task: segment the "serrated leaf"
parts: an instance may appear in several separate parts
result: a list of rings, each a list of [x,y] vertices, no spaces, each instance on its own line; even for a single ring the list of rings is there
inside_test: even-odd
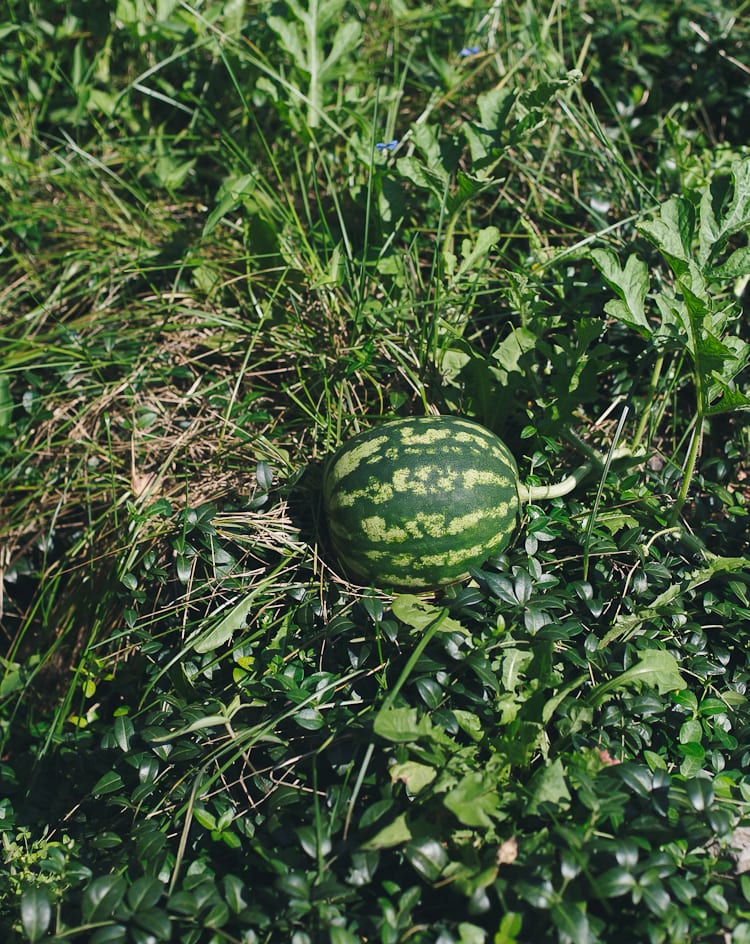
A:
[[[664,256],[675,275],[683,275],[688,269],[693,257],[693,240],[695,228],[695,216],[693,206],[687,199],[680,197],[673,197],[661,205],[655,218],[638,224],[638,228]]]
[[[491,226],[478,231],[475,240],[465,239],[462,243],[462,260],[457,273],[456,278],[463,276],[475,269],[485,265],[490,252],[497,244],[500,238],[500,232],[497,227]]]
[[[711,277],[719,279],[735,279],[743,276],[750,275],[750,246],[743,246],[733,252],[722,264],[715,267],[711,270]]]
[[[309,71],[308,57],[305,48],[304,35],[298,25],[288,19],[273,15],[269,15],[266,19],[267,24],[277,36],[285,50],[291,56],[298,68]]]
[[[681,676],[676,659],[669,651],[656,649],[642,651],[638,662],[615,678],[597,686],[590,697],[591,702],[597,704],[601,702],[602,698],[618,688],[634,686],[636,687],[645,686],[656,688],[661,695],[669,692],[686,688],[687,684]]]
[[[645,302],[650,283],[647,263],[635,255],[628,256],[624,269],[620,264],[618,257],[613,251],[606,249],[592,250],[591,257],[608,285],[617,295],[618,299],[606,302],[605,309],[611,316],[637,330],[646,337],[653,332],[645,311]]]
[[[543,768],[533,777],[530,787],[532,794],[527,811],[532,815],[537,812],[542,805],[549,805],[555,808],[568,808],[571,797],[567,784],[564,765],[562,759],[558,758]]]
[[[457,818],[465,826],[480,828],[489,828],[493,822],[504,815],[501,809],[497,778],[489,772],[483,770],[470,772],[463,777],[454,788],[448,791],[443,800],[444,804]]]
[[[342,25],[335,34],[331,48],[318,74],[319,82],[328,77],[334,70],[340,59],[353,52],[358,45],[361,35],[361,25],[356,21],[350,20]]]
[[[446,185],[446,177],[426,166],[419,158],[412,156],[404,156],[395,161],[399,173],[420,188],[428,190],[442,199]]]
[[[700,219],[698,260],[701,265],[705,265],[723,250],[729,237],[736,233],[746,231],[750,225],[750,162],[746,159],[736,159],[731,166],[731,174],[733,189],[731,200],[727,206],[722,208],[718,219],[714,207],[714,196],[710,186],[705,186],[700,205]]]

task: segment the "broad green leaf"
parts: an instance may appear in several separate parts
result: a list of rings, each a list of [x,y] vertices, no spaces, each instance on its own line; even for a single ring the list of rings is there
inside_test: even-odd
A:
[[[135,911],[152,907],[157,904],[164,891],[164,886],[158,879],[148,876],[141,876],[134,881],[127,891],[127,902],[129,907]]]
[[[594,887],[597,895],[606,898],[618,897],[631,891],[636,884],[636,880],[632,872],[622,867],[618,866],[610,869],[596,877]]]
[[[20,907],[22,925],[25,934],[30,944],[34,944],[45,935],[50,924],[52,916],[52,908],[49,896],[45,888],[33,886],[22,891]]]
[[[491,226],[478,231],[475,240],[467,239],[463,240],[461,250],[462,260],[455,278],[460,278],[475,269],[484,266],[487,262],[487,258],[490,252],[497,244],[500,238],[500,233],[497,227]]]
[[[468,636],[468,630],[457,620],[448,616],[444,608],[435,606],[415,595],[409,594],[400,594],[394,598],[392,605],[393,613],[401,622],[417,630],[427,630],[440,618],[439,632],[458,632]]]
[[[371,839],[362,845],[363,849],[367,850],[391,848],[403,844],[412,838],[412,834],[407,823],[405,814],[401,814],[391,823],[382,829]]]
[[[416,709],[401,707],[399,708],[386,708],[379,711],[374,720],[373,729],[376,735],[397,743],[403,743],[417,741],[423,738],[429,738],[433,731],[433,724],[427,715],[420,716]]]
[[[123,924],[109,924],[95,930],[89,938],[89,944],[125,944],[128,937],[128,930]]]
[[[750,246],[744,246],[737,249],[720,265],[712,268],[711,272],[712,278],[732,280],[743,276],[750,275]]]
[[[590,255],[608,285],[619,298],[606,302],[605,309],[611,316],[640,332],[644,336],[650,336],[653,330],[645,311],[645,302],[650,282],[647,264],[636,255],[629,256],[623,269],[617,255],[609,249],[594,249]]]
[[[470,827],[489,828],[495,820],[503,818],[498,791],[499,785],[493,773],[484,769],[465,774],[455,787],[446,793],[443,800],[445,806],[465,825]]]
[[[109,771],[102,776],[93,787],[91,793],[96,797],[119,791],[124,788],[124,782],[120,774],[115,771]]]
[[[342,24],[341,28],[335,33],[329,54],[325,59],[318,75],[319,82],[326,79],[334,70],[340,59],[355,51],[361,37],[361,27],[358,21],[350,20]]]
[[[496,377],[503,383],[507,383],[509,375],[515,372],[523,373],[520,363],[522,357],[536,349],[539,343],[539,337],[526,327],[512,328],[506,338],[498,344],[492,354],[492,360],[497,362]]]
[[[704,777],[697,777],[688,781],[685,785],[688,797],[693,807],[698,811],[702,811],[709,808],[713,803],[715,796],[715,790],[712,781]]]
[[[567,940],[572,941],[576,944],[588,944],[596,939],[591,934],[590,927],[586,913],[586,904],[576,901],[563,901],[552,905],[550,912],[552,920],[560,933],[559,940]]]
[[[414,156],[404,156],[397,160],[396,165],[399,173],[420,188],[428,190],[441,199],[446,190],[447,181],[445,176],[426,166],[422,160]]]
[[[255,593],[250,593],[233,606],[229,611],[215,626],[200,634],[193,643],[193,647],[197,653],[205,653],[213,651],[231,640],[234,634],[245,627],[248,615],[253,605],[255,598]]]
[[[84,920],[89,923],[104,921],[110,918],[123,899],[127,886],[125,878],[118,875],[110,875],[96,878],[87,886],[84,892],[81,907]]]
[[[664,256],[675,275],[679,276],[687,272],[693,257],[693,240],[695,228],[694,208],[686,198],[673,197],[661,205],[655,218],[639,224],[638,228]]]
[[[731,166],[731,174],[733,190],[731,200],[727,206],[720,209],[718,217],[714,205],[714,196],[711,186],[705,186],[700,206],[700,217],[698,261],[703,267],[724,249],[728,238],[736,233],[747,231],[750,226],[750,161],[746,159],[736,159]]]
[[[332,926],[330,930],[330,934],[329,938],[330,944],[361,944],[361,938],[342,926]]]
[[[404,850],[404,854],[412,866],[422,878],[429,882],[436,881],[450,861],[443,844],[434,837],[425,836],[413,839],[408,842]]]
[[[528,667],[533,659],[533,654],[531,651],[514,648],[509,648],[503,652],[502,675],[502,684],[506,691],[510,692],[514,692],[521,681]]]
[[[397,763],[390,766],[388,772],[392,782],[403,782],[409,794],[416,795],[433,781],[437,775],[435,768],[415,761],[408,761],[401,763]]]
[[[537,812],[542,805],[549,805],[556,809],[568,807],[571,797],[567,784],[565,769],[561,759],[557,758],[551,763],[542,768],[532,779],[530,786],[531,798],[528,807],[528,812],[533,815]]]
[[[590,697],[595,704],[600,702],[604,696],[619,688],[633,686],[638,687],[642,685],[655,688],[662,694],[686,688],[686,683],[680,673],[676,659],[672,654],[664,650],[653,649],[641,652],[639,662],[615,678],[596,687]]]
[[[130,742],[134,735],[135,731],[132,721],[127,714],[120,714],[115,717],[114,722],[114,734],[116,742],[120,748],[125,754],[130,750]]]
[[[203,236],[209,235],[220,221],[230,212],[237,208],[245,195],[256,189],[256,174],[248,174],[240,177],[227,179],[221,186],[217,195],[217,202],[215,207],[209,215],[204,225]]]

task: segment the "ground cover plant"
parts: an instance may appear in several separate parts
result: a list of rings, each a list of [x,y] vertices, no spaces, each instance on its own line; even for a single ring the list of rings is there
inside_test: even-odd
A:
[[[0,927],[7,942],[384,942],[750,942],[750,794],[747,285],[750,274],[750,111],[747,2],[571,3],[242,2],[9,0],[0,19],[0,571]],[[513,541],[461,582],[428,594],[351,585],[331,552],[319,506],[322,463],[340,441],[387,418],[458,413],[503,436],[528,486],[558,480],[588,458],[594,470],[571,495],[525,507]]]

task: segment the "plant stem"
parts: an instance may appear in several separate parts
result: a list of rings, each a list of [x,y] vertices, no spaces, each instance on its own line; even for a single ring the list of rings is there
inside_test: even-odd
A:
[[[664,363],[664,354],[660,353],[657,357],[653,368],[645,403],[650,404],[653,400],[656,393],[658,382]],[[639,422],[634,434],[631,445],[633,452],[637,451],[644,434],[650,418],[650,411],[648,408],[643,411]]]
[[[686,460],[680,489],[669,520],[670,525],[675,525],[687,498],[698,457],[701,453],[704,429],[704,419],[703,410],[699,408],[696,417],[695,427]]]
[[[552,499],[565,496],[574,490],[577,486],[592,470],[593,462],[585,462],[560,482],[554,484],[530,487],[519,485],[519,494],[522,501],[527,502],[532,502]]]

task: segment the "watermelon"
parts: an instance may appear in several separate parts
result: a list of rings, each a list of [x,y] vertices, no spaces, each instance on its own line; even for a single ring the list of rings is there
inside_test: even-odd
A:
[[[520,504],[517,465],[506,445],[494,434],[471,420],[452,416],[429,416],[393,420],[356,436],[344,443],[326,464],[323,476],[323,506],[331,544],[343,569],[351,579],[363,585],[401,589],[428,589],[455,582],[508,544],[516,528]]]

